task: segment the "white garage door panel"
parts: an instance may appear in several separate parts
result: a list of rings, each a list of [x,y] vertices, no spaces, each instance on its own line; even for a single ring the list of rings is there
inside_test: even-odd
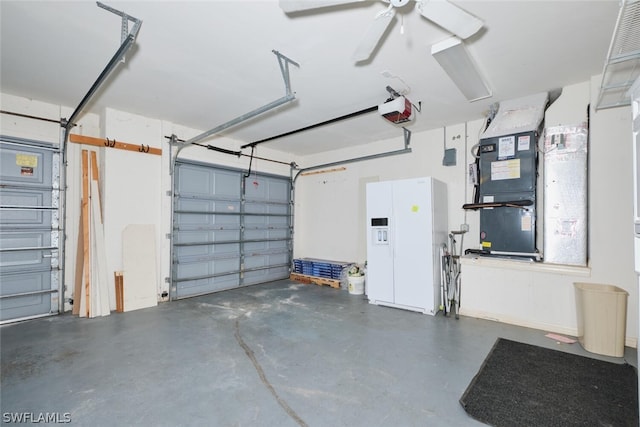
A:
[[[290,178],[255,174],[244,179],[244,171],[228,169],[201,163],[178,161],[176,165],[173,233],[172,300],[243,286],[283,279],[289,276],[291,259]]]
[[[14,272],[24,270],[50,270],[51,262],[47,257],[48,249],[36,249],[15,251],[11,251],[10,248],[38,248],[49,247],[50,243],[50,233],[32,231],[4,232],[0,232],[0,249],[4,249],[5,251],[0,252],[0,269],[5,273]]]
[[[61,276],[59,242],[60,194],[59,187],[60,155],[56,146],[39,142],[1,136],[0,141],[0,323],[4,323],[58,313],[59,305],[58,284]]]
[[[178,282],[176,292],[182,298],[197,296],[230,289],[237,288],[239,280],[239,275],[227,275],[229,276],[214,277],[192,280]]]
[[[275,268],[272,268],[246,272],[244,276],[244,285],[250,285],[259,284],[282,279],[284,275],[284,277],[288,277],[290,271],[288,267],[279,267]]]
[[[18,294],[22,296],[18,297],[0,299],[0,305],[1,319],[4,321],[42,315],[44,313],[49,313],[53,311],[57,311],[57,307],[52,307],[51,291],[50,286],[50,271],[37,272],[14,274],[3,274],[1,287],[3,295],[11,294],[15,295]]]

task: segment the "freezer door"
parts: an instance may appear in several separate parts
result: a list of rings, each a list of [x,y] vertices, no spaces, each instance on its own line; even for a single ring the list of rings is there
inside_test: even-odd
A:
[[[373,182],[367,184],[366,195],[367,217],[367,268],[366,291],[370,302],[375,303],[383,302],[394,303],[394,256],[393,252],[394,246],[392,207],[391,203],[393,191],[391,182]]]
[[[630,94],[631,98],[632,114],[633,162],[634,184],[634,232],[635,262],[635,268],[636,272],[640,273],[640,78],[638,78],[632,87]]]

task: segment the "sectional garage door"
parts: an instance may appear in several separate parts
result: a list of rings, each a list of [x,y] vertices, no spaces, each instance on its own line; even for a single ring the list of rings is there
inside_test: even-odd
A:
[[[59,179],[60,165],[58,148],[47,144],[0,136],[0,323],[49,315],[58,313],[60,271],[59,260],[59,246],[60,240],[59,215],[60,202]]]
[[[171,299],[179,299],[244,286],[284,279],[289,276],[291,260],[291,186],[289,177],[251,173],[247,178],[245,172],[194,162],[178,161],[175,168],[172,252],[172,274]]]

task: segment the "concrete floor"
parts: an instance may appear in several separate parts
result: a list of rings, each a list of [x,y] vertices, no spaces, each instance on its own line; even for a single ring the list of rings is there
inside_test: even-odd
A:
[[[468,417],[458,401],[498,337],[589,355],[578,345],[559,344],[545,337],[545,332],[475,319],[436,317],[368,304],[365,297],[326,287],[282,281],[159,305],[155,308],[87,320],[64,315],[0,327],[2,372],[1,406],[4,422],[8,413],[57,413],[59,418],[70,417],[72,425],[103,426],[124,425],[187,426],[468,426],[483,425]],[[626,349],[625,360],[637,367],[636,349]],[[597,357],[618,363],[624,359]]]

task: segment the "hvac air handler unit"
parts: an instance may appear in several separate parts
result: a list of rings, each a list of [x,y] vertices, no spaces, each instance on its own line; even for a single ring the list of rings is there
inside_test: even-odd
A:
[[[422,178],[368,183],[366,191],[367,221],[367,295],[370,303],[436,315],[440,302],[440,248],[446,243],[448,234],[447,195],[445,184],[430,177]]]
[[[535,256],[536,248],[536,172],[538,132],[533,131],[499,137],[483,139],[480,143],[480,202],[488,204],[496,204],[494,208],[485,208],[480,211],[480,242],[483,249],[495,254]]]
[[[536,192],[538,153],[538,141],[548,97],[547,93],[544,93],[501,103],[494,119],[481,137],[478,148],[477,158],[478,180],[474,203],[463,205],[464,209],[480,209],[480,237],[481,252],[488,255],[526,257],[539,260],[540,256],[536,246]]]

